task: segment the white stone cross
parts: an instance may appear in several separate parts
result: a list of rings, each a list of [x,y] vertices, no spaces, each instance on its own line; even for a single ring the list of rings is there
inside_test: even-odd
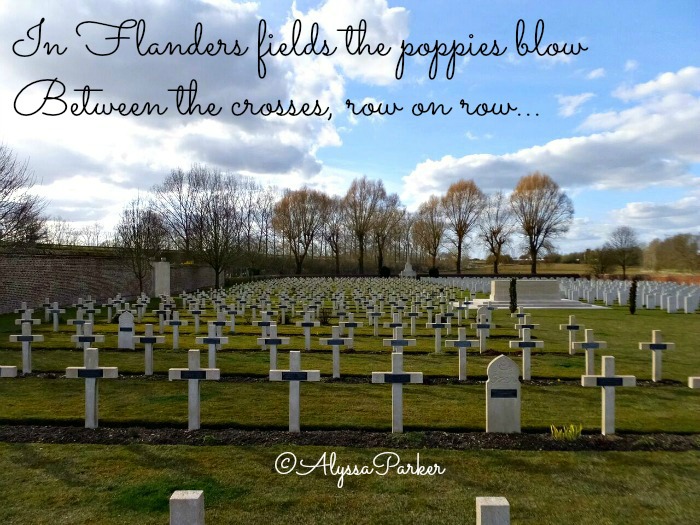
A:
[[[217,335],[217,328],[216,322],[209,322],[208,327],[208,336],[204,337],[196,337],[195,341],[198,344],[204,344],[208,345],[208,366],[212,369],[216,368],[216,353],[218,345],[229,343],[229,338],[225,336],[221,336]]]
[[[411,311],[406,313],[410,320],[410,335],[415,337],[416,318],[422,315],[417,309],[416,305],[414,304]]]
[[[200,316],[201,316],[206,314],[206,310],[195,306],[190,309],[189,312],[194,318],[194,333],[195,335],[199,334],[200,324]]]
[[[448,325],[447,323],[437,322],[430,322],[426,324],[426,328],[434,328],[434,343],[435,353],[440,353],[442,348],[441,337],[441,333],[442,329],[447,327]]]
[[[165,336],[154,336],[153,331],[153,324],[145,324],[145,335],[141,336],[133,336],[134,342],[145,345],[145,375],[149,376],[153,375],[153,344],[162,344],[165,340]]]
[[[379,384],[388,383],[392,385],[392,433],[403,433],[403,385],[406,383],[423,383],[423,374],[419,372],[403,372],[403,353],[399,352],[392,352],[392,372],[372,372],[372,383]]]
[[[389,339],[383,339],[383,346],[389,346],[392,348],[392,352],[398,353],[402,353],[404,347],[409,346],[416,346],[416,339],[403,339],[403,326],[398,327],[394,328],[393,338]]]
[[[93,343],[104,343],[104,335],[93,334],[93,324],[87,321],[83,326],[83,335],[75,335],[71,336],[71,341],[76,343],[80,346],[85,350],[90,347],[94,346]]]
[[[99,367],[98,360],[98,349],[94,348],[86,348],[84,351],[84,367],[70,367],[66,368],[66,378],[80,378],[85,379],[85,428],[97,428],[99,416],[98,399],[98,379],[115,379],[119,376],[117,367]]]
[[[479,339],[479,345],[480,353],[483,353],[486,349],[486,339],[489,335],[490,329],[495,327],[493,323],[487,322],[485,314],[481,314],[478,318],[478,323],[471,323],[471,328],[475,328],[477,335]]]
[[[350,343],[350,338],[340,338],[340,326],[332,326],[332,334],[331,338],[320,338],[319,341],[321,345],[332,346],[332,357],[333,367],[332,378],[340,378],[340,354],[339,347],[344,346]]]
[[[320,381],[320,370],[301,370],[301,353],[298,351],[290,351],[289,356],[290,370],[269,370],[269,381],[289,381],[289,432],[300,432],[300,381]]]
[[[200,365],[200,351],[195,349],[190,349],[188,353],[188,369],[174,368],[169,369],[169,380],[188,380],[188,430],[196,430],[200,428],[200,380],[220,380],[220,370],[212,367],[202,369]]]
[[[624,376],[615,375],[615,360],[614,356],[602,356],[602,375],[598,376],[592,374],[583,375],[581,379],[581,384],[585,387],[602,387],[602,414],[601,429],[603,435],[611,435],[615,433],[615,387],[631,387],[636,386],[636,378],[630,375]]]
[[[486,383],[486,432],[511,433],[521,433],[521,385],[519,379],[519,373],[517,365],[505,355],[501,355],[490,362],[487,368],[488,379]]]
[[[320,322],[312,320],[311,316],[312,312],[308,310],[304,312],[304,320],[295,322],[297,327],[302,327],[303,329],[305,340],[305,350],[310,350],[311,348],[310,331],[312,327],[316,327],[320,326]]]
[[[163,302],[161,302],[158,309],[152,310],[152,313],[158,316],[159,328],[159,333],[162,334],[164,333],[164,325],[166,316],[169,316],[170,309],[165,308]]]
[[[465,349],[479,346],[479,340],[466,340],[466,327],[458,327],[458,335],[456,340],[445,340],[445,347],[454,347],[458,348],[459,370],[458,374],[458,379],[462,381],[466,380],[467,376],[467,353]]]
[[[570,315],[568,324],[559,324],[559,330],[568,330],[569,346],[569,354],[572,355],[575,353],[574,343],[576,342],[576,333],[581,330],[585,328],[583,325],[577,324],[575,315]]]
[[[662,351],[667,350],[672,350],[676,347],[674,343],[663,343],[662,334],[660,330],[652,330],[652,342],[648,343],[639,342],[639,350],[652,350],[652,381],[655,382],[661,381],[662,373]]]
[[[33,325],[41,323],[40,319],[31,318],[33,311],[32,309],[25,309],[23,310],[16,310],[17,313],[21,312],[21,318],[15,320],[15,325],[21,325],[28,324]]]
[[[44,342],[44,335],[32,335],[31,332],[32,324],[28,323],[25,323],[21,325],[22,335],[9,335],[9,342],[18,342],[22,343],[22,370],[25,375],[32,372],[32,363],[31,346],[33,342]]]
[[[531,348],[544,348],[544,341],[535,341],[531,340],[530,328],[524,328],[522,330],[521,341],[509,341],[509,348],[513,349],[517,348],[522,349],[522,379],[528,381],[531,379]]]
[[[226,320],[227,310],[218,310],[217,315],[217,319],[214,321],[210,321],[209,325],[213,324],[216,328],[216,333],[215,331],[216,336],[221,337],[223,336],[223,328],[226,326],[232,327],[232,320]]]
[[[604,341],[594,341],[594,333],[592,329],[585,329],[585,339],[581,342],[574,342],[573,345],[574,350],[581,349],[585,350],[585,363],[586,375],[595,375],[595,349],[603,349],[607,348],[607,343]]]
[[[179,347],[179,327],[188,325],[188,321],[180,320],[179,316],[179,312],[175,311],[172,314],[172,318],[165,323],[172,327],[173,341],[173,350],[177,350]]]
[[[257,344],[262,345],[264,351],[266,345],[269,346],[270,354],[270,369],[277,369],[277,347],[281,345],[286,345],[290,344],[290,337],[278,337],[277,332],[277,324],[272,324],[269,328],[269,335],[257,339]]]
[[[403,324],[401,320],[401,314],[399,313],[396,313],[392,314],[392,321],[383,323],[383,327],[386,328],[391,328],[392,330],[392,334],[394,333],[394,329],[399,328],[399,327],[403,328]]]
[[[374,337],[378,337],[379,336],[378,327],[378,322],[379,318],[384,314],[380,311],[369,311],[368,313],[368,317],[370,320],[372,324],[373,328],[373,333]]]
[[[530,314],[526,313],[522,317],[518,319],[518,323],[514,325],[514,328],[518,330],[521,338],[523,337],[523,330],[527,329],[531,330],[539,328],[539,324],[534,324],[530,322]]]
[[[59,308],[58,302],[54,302],[51,308],[46,311],[51,314],[53,322],[53,331],[58,333],[59,329],[59,314],[65,313],[65,309]]]
[[[339,326],[343,329],[347,329],[348,333],[348,338],[350,339],[350,343],[348,346],[349,349],[352,349],[354,345],[354,329],[359,328],[363,326],[363,322],[356,322],[354,319],[354,315],[351,311],[348,315],[348,320],[346,321],[339,322]]]

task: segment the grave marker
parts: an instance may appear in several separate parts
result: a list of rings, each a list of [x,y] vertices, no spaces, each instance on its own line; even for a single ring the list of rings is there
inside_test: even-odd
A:
[[[518,348],[522,350],[522,378],[529,381],[531,378],[531,348],[544,348],[544,341],[535,341],[531,340],[530,329],[524,328],[522,331],[522,339],[519,341],[509,341],[509,349]]]
[[[270,354],[270,369],[277,369],[277,346],[290,344],[290,337],[278,337],[277,332],[277,324],[270,325],[269,336],[263,337],[257,339],[257,344],[262,345],[264,351],[265,345],[269,346]]]
[[[332,357],[333,367],[332,378],[340,378],[340,354],[339,347],[347,345],[351,340],[348,338],[340,338],[340,326],[332,326],[332,338],[321,338],[319,341],[321,345],[332,346]]]
[[[510,506],[508,500],[503,497],[476,497],[476,525],[510,525]]]
[[[83,326],[83,335],[75,335],[71,336],[71,341],[77,343],[84,350],[91,347],[97,342],[104,343],[104,335],[93,334],[93,323],[86,322]]]
[[[602,356],[602,375],[598,376],[594,375],[583,375],[581,379],[582,386],[587,387],[602,387],[602,413],[601,430],[603,435],[611,435],[615,433],[615,387],[631,387],[636,386],[636,378],[630,375],[626,376],[619,376],[615,375],[615,360],[614,356]]]
[[[408,373],[403,371],[403,352],[392,352],[392,368],[391,372],[372,372],[372,383],[379,384],[388,383],[392,385],[392,433],[403,433],[403,385],[407,383],[423,383],[423,374],[419,372],[410,372]]]
[[[173,492],[169,500],[170,518],[169,525],[205,525],[204,498],[203,490],[179,490]]]
[[[486,432],[513,433],[521,433],[521,385],[519,379],[519,373],[517,365],[505,355],[501,355],[490,362],[487,368],[488,379],[486,383]]]
[[[672,350],[676,347],[674,343],[664,343],[662,339],[662,334],[660,330],[652,330],[652,343],[639,343],[639,350],[652,350],[652,381],[655,382],[661,381],[662,373],[662,352],[666,350]]]
[[[145,335],[141,336],[133,336],[135,343],[144,344],[145,346],[145,375],[149,376],[153,375],[153,344],[162,344],[165,340],[165,336],[160,335],[158,336],[154,336],[153,331],[153,324],[145,324]]]
[[[229,338],[224,336],[218,336],[217,333],[218,328],[215,321],[208,324],[208,336],[204,337],[196,337],[195,341],[198,344],[204,344],[208,345],[208,366],[212,369],[216,368],[216,357],[217,345],[226,344],[229,342]]]
[[[584,326],[577,323],[575,315],[569,315],[569,324],[559,324],[559,330],[568,330],[569,345],[568,349],[570,355],[574,355],[575,351],[574,343],[576,342],[576,336],[577,332],[584,329]]]
[[[298,351],[290,351],[289,356],[290,370],[269,370],[269,381],[289,381],[289,432],[300,432],[300,381],[320,381],[320,370],[301,370],[301,353]]]
[[[173,350],[179,349],[179,327],[188,325],[188,322],[184,320],[180,320],[179,316],[179,312],[175,311],[172,314],[172,319],[168,320],[166,324],[172,327],[173,343]]]
[[[98,362],[98,349],[94,348],[86,348],[84,351],[84,367],[70,367],[66,368],[66,378],[80,378],[85,379],[85,428],[97,428],[99,416],[98,401],[98,379],[114,379],[118,378],[118,369],[115,367],[99,367]]]
[[[10,378],[17,377],[17,367],[15,366],[8,366],[2,365],[4,366],[0,366],[0,378]]]
[[[311,350],[310,335],[310,331],[312,327],[316,327],[320,326],[320,322],[312,320],[311,317],[312,312],[308,310],[304,314],[304,320],[295,322],[297,327],[302,327],[303,329],[305,341],[305,350]]]
[[[220,380],[220,370],[213,367],[202,369],[200,365],[200,351],[195,349],[188,350],[188,368],[173,368],[169,369],[169,380],[188,380],[188,430],[196,430],[200,428],[200,380]]]
[[[458,348],[459,369],[458,374],[458,379],[462,381],[466,380],[467,376],[467,354],[466,349],[478,346],[480,344],[479,340],[466,340],[466,327],[458,327],[458,336],[456,340],[445,340],[445,347],[454,347]]]
[[[119,315],[118,322],[118,349],[135,349],[134,338],[133,340],[134,332],[134,316],[130,311],[125,311]]]
[[[44,335],[32,335],[31,332],[32,324],[28,323],[24,323],[21,325],[22,335],[9,335],[9,342],[20,342],[22,345],[22,369],[24,375],[32,372],[32,363],[31,346],[33,342],[44,342]]]
[[[604,341],[594,341],[594,334],[592,329],[585,329],[585,339],[581,342],[573,342],[573,349],[583,349],[585,352],[585,363],[586,375],[594,375],[595,353],[595,349],[603,349],[607,348],[607,343]]]

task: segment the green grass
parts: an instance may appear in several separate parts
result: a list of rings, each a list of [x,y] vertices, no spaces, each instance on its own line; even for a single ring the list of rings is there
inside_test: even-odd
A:
[[[474,523],[474,497],[503,495],[510,500],[513,523],[650,524],[695,523],[700,511],[700,453],[696,452],[557,452],[401,450],[403,462],[440,463],[448,472],[436,477],[390,476],[347,477],[343,489],[336,488],[337,477],[316,471],[307,476],[281,476],[274,471],[275,457],[286,450],[314,463],[325,452],[336,452],[341,464],[370,464],[379,450],[332,447],[223,447],[0,444],[0,522],[14,524],[167,523],[167,501],[172,490],[194,488],[204,489],[208,523]],[[609,347],[596,353],[596,372],[602,355],[615,355],[617,373],[637,375],[638,387],[617,389],[616,426],[618,433],[661,433],[700,434],[700,393],[686,387],[688,375],[700,375],[700,323],[699,316],[640,310],[633,317],[625,307],[602,310],[531,310],[532,322],[541,324],[532,334],[546,346],[532,355],[532,376],[549,384],[522,383],[522,431],[548,433],[551,425],[582,424],[584,433],[600,433],[600,389],[579,387],[585,363],[582,353],[569,356],[567,332],[558,330],[571,313]],[[423,372],[427,380],[450,377],[450,381],[404,387],[405,439],[426,431],[484,431],[486,367],[498,352],[509,354],[520,367],[520,353],[508,349],[508,341],[518,337],[507,311],[496,311],[488,355],[469,352],[467,383],[457,383],[457,352],[449,348],[435,355],[433,331],[425,327],[425,317],[417,323],[417,346],[405,349],[404,369]],[[187,366],[186,348],[202,348],[202,364],[206,365],[206,347],[195,343],[192,325],[182,329],[179,350],[171,350],[169,338],[155,349],[155,378],[133,377],[144,372],[143,350],[117,351],[117,324],[105,324],[103,311],[94,332],[107,335],[105,343],[99,345],[101,366],[119,366],[121,379],[100,381],[100,427],[149,426],[184,429],[187,424],[187,385],[166,380],[167,368]],[[288,385],[268,382],[269,356],[255,342],[261,331],[249,325],[249,315],[237,321],[237,329],[216,359],[224,377],[255,379],[202,383],[202,428],[286,429],[288,420]],[[63,379],[66,366],[82,366],[82,353],[69,342],[74,330],[64,324],[75,313],[68,310],[56,335],[48,323],[34,327],[46,340],[33,346],[33,371],[58,373],[55,379],[32,376],[0,380],[0,424],[84,425],[84,381]],[[343,379],[301,385],[301,429],[391,431],[391,388]],[[341,352],[341,374],[346,378],[369,378],[372,371],[391,370],[390,350],[378,341],[391,335],[383,327],[377,340],[368,326],[355,331],[355,350]],[[676,349],[663,354],[663,383],[651,384],[651,352],[638,350],[638,343],[650,341],[652,329],[662,329],[665,341],[676,342]],[[330,326],[312,329],[312,352],[302,352],[302,369],[319,369],[327,379],[331,373],[331,351],[317,342],[319,337],[330,337]],[[20,345],[7,342],[9,335],[19,333],[14,314],[0,316],[0,364],[21,366]],[[279,349],[278,367],[287,368],[289,350],[303,349],[303,330],[290,324],[278,327],[281,336],[292,336],[292,344]],[[151,314],[143,322],[158,323]],[[202,320],[202,336],[209,316]]]
[[[398,452],[400,464],[415,464],[419,454],[421,465],[439,465],[446,472],[432,476],[399,475],[394,468],[386,475],[344,476],[342,488],[338,488],[339,477],[319,468],[304,476],[279,474],[274,470],[276,458],[284,452],[292,452],[299,461],[315,465],[325,452],[327,460],[335,451],[338,465],[372,466],[375,456],[384,450],[334,447],[233,447],[52,445],[40,444],[14,445],[0,444],[0,491],[3,495],[0,519],[5,524],[155,524],[168,523],[168,499],[172,491],[183,488],[204,490],[207,523],[261,523],[462,524],[475,522],[475,496],[504,496],[510,501],[513,524],[603,523],[690,524],[700,513],[700,475],[698,469],[700,454],[696,452],[677,453],[645,452],[626,453],[482,451],[403,450]]]

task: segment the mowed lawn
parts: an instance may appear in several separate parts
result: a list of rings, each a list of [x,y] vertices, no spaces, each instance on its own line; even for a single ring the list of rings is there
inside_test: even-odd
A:
[[[285,451],[312,465],[335,451],[338,465],[370,465],[382,450],[295,446],[275,447],[102,446],[92,445],[0,444],[0,523],[167,523],[167,499],[174,489],[196,488],[205,490],[208,523],[475,523],[474,497],[503,495],[510,500],[513,523],[696,523],[700,512],[700,452],[581,452],[397,450],[402,463],[440,464],[446,472],[437,476],[389,475],[347,476],[339,489],[339,477],[319,467],[305,476],[277,474],[274,460]],[[523,432],[547,432],[550,425],[582,424],[586,433],[600,433],[600,389],[579,386],[584,364],[583,354],[568,355],[566,332],[558,329],[572,313],[609,348],[596,352],[596,373],[600,372],[600,355],[615,355],[617,373],[637,375],[638,387],[617,389],[617,432],[622,433],[660,433],[700,434],[700,391],[687,388],[687,376],[700,374],[700,316],[640,310],[633,317],[625,307],[602,310],[532,310],[533,336],[546,344],[532,355],[532,383],[522,383]],[[406,386],[404,397],[405,430],[484,431],[485,425],[486,366],[498,353],[508,353],[520,367],[520,353],[507,348],[518,335],[506,311],[496,311],[488,355],[469,351],[467,383],[457,382],[457,354],[452,348],[435,355],[433,333],[419,320],[416,347],[405,348],[404,369],[423,372],[429,384]],[[330,381],[332,353],[317,340],[331,335],[329,325],[312,329],[312,352],[302,352],[302,369],[320,369],[325,381],[301,387],[301,425],[303,429],[391,431],[391,388],[369,383],[370,372],[391,370],[390,349],[379,340],[390,337],[390,329],[381,328],[377,339],[367,327],[357,330],[355,349],[341,353],[341,381]],[[143,378],[143,350],[116,351],[116,325],[99,322],[94,330],[107,336],[104,344],[98,344],[101,366],[119,366],[121,379],[100,381],[100,426],[148,426],[183,428],[187,425],[187,384],[166,381],[167,368],[187,366],[186,348],[202,348],[202,366],[206,366],[206,346],[195,344],[191,325],[183,328],[180,351],[171,349],[170,337],[155,349],[155,378]],[[245,319],[238,319],[235,333],[216,358],[225,380],[202,384],[202,428],[285,429],[287,424],[288,384],[268,382],[269,354],[256,346],[260,331]],[[0,425],[29,424],[84,426],[84,381],[62,378],[67,366],[82,366],[82,352],[70,344],[71,329],[63,324],[57,335],[44,323],[33,328],[46,337],[33,351],[33,372],[57,374],[53,378],[32,376],[0,380]],[[666,341],[676,342],[676,349],[663,353],[663,383],[651,384],[651,352],[638,350],[638,342],[651,341],[651,330],[662,329]],[[19,333],[12,316],[0,316],[0,364],[21,366],[20,345],[7,342],[10,334]],[[279,327],[281,336],[292,336],[292,344],[279,350],[279,367],[287,368],[289,349],[303,349],[302,330],[290,324]],[[474,330],[467,328],[468,339],[475,338]]]

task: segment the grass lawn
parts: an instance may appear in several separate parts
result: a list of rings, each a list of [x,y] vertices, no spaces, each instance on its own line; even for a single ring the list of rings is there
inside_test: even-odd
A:
[[[390,475],[347,476],[341,489],[338,476],[319,468],[305,476],[277,474],[274,460],[285,451],[310,464],[335,451],[338,465],[369,465],[384,450],[302,446],[205,446],[0,444],[0,524],[167,523],[169,493],[178,489],[204,489],[208,523],[475,523],[474,497],[505,496],[510,502],[513,523],[629,524],[697,523],[700,510],[700,452],[555,452],[502,450],[462,451],[430,449],[397,451],[403,463],[439,464],[446,472],[436,476]],[[547,433],[550,425],[583,424],[584,433],[600,433],[601,389],[580,387],[584,364],[583,354],[569,355],[567,333],[558,329],[572,314],[609,347],[596,353],[596,370],[599,374],[602,354],[616,356],[616,373],[636,375],[638,387],[617,389],[616,426],[619,433],[668,433],[700,435],[700,392],[687,388],[687,376],[700,374],[700,316],[640,310],[633,317],[623,306],[596,310],[531,310],[532,322],[540,325],[532,337],[545,342],[544,349],[532,352],[532,382],[522,383],[522,431]],[[417,323],[416,346],[405,348],[404,370],[424,372],[427,384],[404,387],[404,423],[406,431],[480,432],[484,430],[486,366],[499,353],[507,353],[520,367],[521,353],[508,349],[508,342],[519,338],[507,311],[496,311],[487,354],[468,353],[468,382],[457,382],[457,352],[450,348],[434,354],[433,330],[425,328],[425,317]],[[312,329],[312,352],[302,352],[302,369],[319,369],[325,381],[301,386],[301,430],[361,430],[391,432],[391,388],[369,383],[370,372],[391,370],[390,350],[378,340],[390,337],[390,329],[381,328],[377,339],[368,326],[356,330],[354,351],[341,351],[341,380],[330,381],[332,353],[317,340],[331,335],[329,325]],[[172,350],[170,334],[155,350],[155,377],[143,377],[143,347],[133,351],[117,350],[117,324],[106,324],[102,313],[93,332],[107,336],[100,347],[100,365],[119,367],[120,379],[100,381],[100,426],[185,428],[187,424],[187,384],[167,381],[167,368],[187,366],[186,348],[202,348],[202,366],[206,365],[206,346],[194,343],[193,325],[182,328],[179,350]],[[249,316],[237,319],[236,331],[216,358],[224,380],[202,383],[202,428],[286,429],[288,418],[288,385],[266,381],[270,356],[255,343],[261,330],[249,324]],[[33,372],[41,374],[0,380],[0,425],[30,424],[84,426],[84,381],[64,379],[65,367],[82,365],[82,353],[69,342],[74,330],[64,322],[75,314],[71,309],[63,316],[59,332],[54,334],[50,323],[33,327],[46,341],[33,345]],[[663,382],[651,384],[651,352],[638,350],[638,343],[650,341],[653,329],[662,329],[665,341],[676,343],[676,349],[663,353]],[[0,316],[0,364],[22,366],[20,344],[8,343],[9,335],[20,333],[12,314]],[[279,349],[278,367],[288,367],[288,350],[303,350],[303,330],[291,324],[279,326],[279,336],[292,337],[292,344]],[[158,324],[151,313],[143,322]],[[202,320],[201,336],[211,315]],[[475,338],[474,330],[467,328],[468,339]]]

